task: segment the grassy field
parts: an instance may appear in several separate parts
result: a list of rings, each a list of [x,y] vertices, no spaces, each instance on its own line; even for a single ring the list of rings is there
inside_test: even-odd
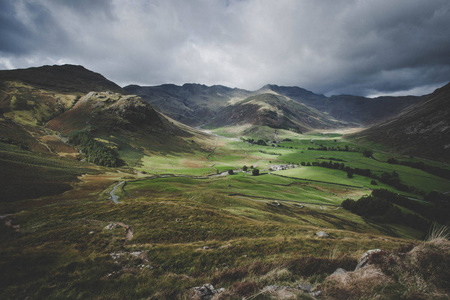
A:
[[[110,299],[187,299],[193,287],[211,283],[217,288],[225,288],[231,300],[254,296],[265,286],[279,284],[292,286],[302,283],[319,284],[337,268],[353,269],[360,255],[370,249],[393,250],[415,242],[427,233],[403,225],[377,222],[351,213],[339,206],[347,198],[356,199],[369,194],[373,188],[384,188],[401,194],[395,187],[378,182],[376,186],[370,183],[374,179],[355,174],[351,179],[345,171],[313,166],[301,166],[302,162],[318,162],[332,160],[353,168],[370,168],[374,174],[397,171],[401,183],[425,192],[450,190],[450,181],[413,168],[385,163],[390,154],[372,149],[374,158],[365,157],[361,152],[370,148],[349,143],[338,133],[315,133],[303,135],[261,127],[252,132],[278,137],[280,142],[266,146],[252,145],[239,139],[250,128],[225,128],[214,131],[227,137],[215,136],[204,150],[187,153],[160,153],[141,151],[139,155],[132,149],[121,149],[135,166],[118,169],[101,168],[66,159],[36,155],[17,146],[2,143],[0,162],[10,173],[3,172],[2,191],[13,195],[21,186],[8,186],[7,182],[21,182],[18,177],[31,184],[22,198],[7,202],[1,199],[0,256],[1,281],[0,298],[5,299],[22,299],[29,297],[40,299],[81,298]],[[43,189],[41,197],[32,199],[27,194],[35,184]],[[120,202],[116,204],[110,199],[110,191],[121,181],[127,181],[115,190]],[[290,163],[299,164],[285,170],[272,170]],[[260,169],[261,175],[253,177],[250,166]],[[320,238],[315,234],[319,231],[326,231],[330,238]],[[320,147],[338,148],[342,150],[307,150]],[[411,193],[407,196],[421,199],[423,195]],[[235,175],[227,175],[227,170],[235,170]],[[244,165],[249,167],[247,172],[241,171]],[[402,207],[403,212],[414,212]],[[305,293],[301,299],[309,299]]]

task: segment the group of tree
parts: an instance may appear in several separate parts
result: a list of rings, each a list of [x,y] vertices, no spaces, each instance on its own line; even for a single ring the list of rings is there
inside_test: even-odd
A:
[[[259,150],[260,153],[271,155],[281,156],[281,153],[274,152],[270,152],[262,150]]]
[[[253,165],[252,165],[249,167],[248,168],[245,164],[242,169],[243,169],[244,172],[247,172],[250,168],[252,171],[252,175],[254,176],[258,176],[260,173],[259,169],[253,167]],[[228,173],[229,175],[233,175],[234,174],[233,170],[229,170]]]
[[[334,162],[331,159],[329,162],[325,161],[321,162],[316,161],[311,163],[301,162],[301,166],[314,166],[321,167],[338,170],[341,170],[347,173],[347,177],[351,178],[355,175],[359,175],[371,178],[379,181],[388,185],[392,186],[401,191],[409,192],[413,190],[419,193],[421,192],[404,184],[400,180],[399,175],[396,171],[390,172],[383,172],[379,175],[374,173],[369,169],[355,168],[347,167],[344,163]]]
[[[322,145],[317,145],[320,146],[315,148],[313,147],[308,147],[308,150],[312,150],[327,151],[338,151],[353,152],[357,152],[359,151],[355,150],[350,149],[348,145],[345,145],[345,147],[343,149],[338,146],[339,147],[329,147]]]
[[[256,145],[267,146],[267,142],[265,140],[261,139],[256,140],[252,138],[244,139],[246,138],[241,138],[243,141],[253,145],[256,144]]]
[[[446,179],[450,179],[450,170],[434,166],[428,165],[423,162],[422,162],[401,161],[394,158],[390,158],[386,161],[390,164],[395,164],[402,165],[410,167],[417,169],[419,169],[426,172],[440,177]]]
[[[101,166],[112,167],[119,167],[122,163],[113,150],[105,146],[104,144],[93,139],[86,133],[82,132],[75,135],[70,139],[71,143],[79,148],[84,157],[87,162],[93,163]]]
[[[363,197],[355,201],[351,199],[344,200],[341,205],[343,208],[363,217],[375,222],[398,224],[405,225],[420,230],[425,231],[430,227],[431,223],[427,220],[417,214],[403,213],[400,208],[384,198],[372,193],[372,195]]]
[[[345,200],[341,204],[343,208],[361,216],[377,221],[391,223],[403,224],[419,230],[424,230],[428,229],[432,222],[437,222],[444,225],[450,225],[450,221],[448,217],[450,214],[450,196],[434,192],[429,193],[425,198],[426,203],[420,202],[392,192],[384,189],[375,189],[370,196],[363,197],[356,201],[349,199]],[[414,212],[414,214],[404,213],[397,206],[401,206]]]
[[[423,199],[431,204],[433,209],[425,211],[429,216],[440,223],[445,225],[450,226],[450,195],[446,194],[442,194],[435,191],[428,193]]]

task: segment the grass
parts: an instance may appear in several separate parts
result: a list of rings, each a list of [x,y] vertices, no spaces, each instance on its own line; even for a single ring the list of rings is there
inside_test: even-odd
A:
[[[354,252],[387,240],[374,230],[372,238],[362,239],[360,234],[339,230],[328,229],[334,240],[321,240],[315,236],[316,226],[305,226],[301,221],[291,222],[297,214],[310,219],[322,214],[317,210],[292,211],[287,215],[272,210],[264,203],[243,200],[206,193],[194,199],[190,196],[165,198],[163,193],[154,198],[144,195],[123,199],[121,204],[115,205],[106,200],[94,201],[93,197],[74,190],[62,198],[59,205],[49,204],[35,208],[33,212],[25,211],[12,216],[13,224],[20,224],[20,233],[12,231],[2,232],[2,257],[9,257],[8,261],[1,261],[2,268],[8,276],[3,283],[6,287],[3,291],[3,296],[18,298],[33,294],[37,297],[57,298],[63,294],[73,297],[95,297],[122,298],[128,292],[137,297],[173,290],[179,294],[185,289],[212,280],[218,285],[225,286],[230,284],[225,274],[232,268],[248,268],[256,261],[270,265],[310,255],[318,258],[328,255],[329,248],[340,239],[343,251]],[[121,222],[133,226],[135,236],[130,242],[124,239],[125,230],[121,228],[110,230],[103,229],[111,222]],[[145,252],[145,261],[129,255],[115,262],[110,254],[119,251],[130,253],[137,250]],[[264,211],[267,217],[264,221],[233,213],[230,207],[239,210],[246,208],[254,212],[254,217]],[[165,184],[189,185],[197,182],[187,178],[155,179],[156,184],[166,180]],[[143,188],[143,182],[136,182],[136,186],[129,182],[124,190],[128,195],[136,195],[135,191]],[[394,247],[404,242],[389,238],[386,247]],[[16,252],[20,245],[26,245],[23,252]],[[23,254],[27,254],[27,259],[19,262]],[[364,222],[360,220],[357,226],[364,227]],[[111,279],[101,279],[113,273]],[[143,286],[153,282],[153,288]],[[78,201],[70,200],[77,194]],[[11,270],[19,267],[20,272]],[[151,266],[142,268],[142,264]],[[172,282],[177,277],[180,281]],[[168,276],[173,279],[169,283]]]
[[[301,135],[282,131],[277,132],[278,137],[293,139],[277,144],[284,147],[250,145],[232,138],[232,129],[224,128],[230,138],[216,137],[199,149],[185,153],[167,152],[159,154],[137,146],[126,148],[114,137],[108,136],[101,139],[117,144],[119,153],[131,164],[126,168],[107,171],[80,162],[39,155],[10,144],[0,143],[1,163],[8,167],[11,182],[21,182],[18,177],[33,185],[33,179],[41,178],[45,190],[55,191],[54,195],[44,194],[38,199],[28,199],[30,193],[13,203],[2,203],[0,207],[1,222],[9,225],[0,224],[0,267],[2,271],[0,297],[17,299],[29,296],[48,299],[73,298],[121,299],[126,298],[168,299],[187,298],[193,287],[210,282],[217,288],[224,287],[229,298],[253,297],[272,297],[261,290],[268,285],[294,286],[299,283],[328,284],[327,276],[339,267],[352,269],[363,252],[377,247],[387,251],[404,247],[425,234],[404,226],[373,223],[338,207],[345,198],[357,199],[371,192],[372,187],[394,189],[379,183],[376,187],[370,184],[371,179],[357,175],[347,179],[346,172],[317,167],[300,167],[268,174],[270,166],[292,162],[315,161],[332,158],[342,159],[347,166],[370,168],[376,172],[396,170],[402,182],[425,190],[447,190],[448,182],[409,167],[393,165],[366,158],[359,152],[307,150],[313,143],[348,148],[359,151],[365,148],[348,143],[338,134]],[[115,204],[108,198],[111,187],[121,181],[128,181],[118,193],[120,204]],[[263,175],[257,176],[237,171],[245,165],[258,167]],[[75,187],[61,194],[57,188],[59,183],[70,184]],[[236,175],[210,176],[230,169],[237,170]],[[315,235],[320,229],[331,235],[326,240]],[[272,129],[259,128],[255,131],[276,135]],[[112,229],[105,229],[108,224],[121,224]],[[379,152],[373,152],[376,159],[383,157]],[[132,238],[127,238],[127,230],[132,230]],[[1,190],[5,191],[9,188],[5,183]],[[240,128],[240,133],[252,128]],[[298,292],[297,297],[309,297]],[[170,173],[172,177],[160,177]]]
[[[20,149],[20,147],[9,144],[0,143],[0,168],[5,171],[0,174],[0,188],[2,192],[1,202],[11,202],[36,197],[52,195],[58,194],[71,189],[71,185],[77,181],[77,177],[85,173],[89,173],[93,174],[98,173],[97,168],[72,160],[62,159],[50,156],[45,156]]]

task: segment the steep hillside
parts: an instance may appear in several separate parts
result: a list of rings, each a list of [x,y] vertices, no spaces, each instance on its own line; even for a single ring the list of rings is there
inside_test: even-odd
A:
[[[365,125],[373,124],[394,116],[401,112],[405,108],[421,101],[421,97],[410,96],[400,97],[386,97],[368,98],[359,96],[345,95],[340,95],[328,97],[322,95],[318,95],[304,89],[297,87],[286,87],[274,85],[268,85],[260,90],[266,91],[270,90],[316,109],[321,112],[326,113],[338,120]]]
[[[286,97],[272,93],[263,93],[248,98],[233,105],[230,105],[220,111],[220,112],[212,121],[207,123],[208,126],[216,127],[248,124],[257,125],[265,125],[273,128],[286,129],[302,132],[312,129],[339,127],[346,125],[345,123],[339,122],[320,112],[305,105],[292,100]]]
[[[424,98],[424,101],[407,109],[397,117],[359,133],[356,137],[366,139],[380,143],[390,147],[393,151],[397,151],[408,155],[428,157],[437,160],[450,162],[450,84],[446,85]]]
[[[129,165],[136,164],[143,155],[151,152],[166,153],[172,151],[181,151],[188,152],[194,149],[201,149],[198,145],[185,141],[184,138],[194,137],[194,133],[188,128],[167,118],[156,111],[146,102],[139,97],[109,92],[91,92],[84,96],[69,110],[48,122],[47,127],[69,137],[80,132],[88,133],[91,137],[96,139],[119,152],[120,156]]]
[[[53,66],[45,66],[25,69],[7,70],[0,71],[0,82],[11,81],[17,81],[42,89],[62,93],[81,94],[85,94],[91,91],[110,91],[122,93],[125,91],[116,84],[110,81],[100,74],[91,71],[86,69],[82,66],[70,65],[55,65]]]
[[[194,126],[198,126],[204,124],[217,114],[220,109],[231,103],[247,98],[252,92],[240,89],[234,89],[223,86],[217,85],[209,87],[204,85],[196,84],[186,84],[180,86],[169,84],[158,86],[147,86],[143,87],[135,85],[131,85],[124,88],[128,93],[138,95],[168,116],[187,125]]]
[[[326,100],[321,110],[328,113],[335,118],[341,120],[358,123],[364,125],[371,125],[395,116],[401,112],[402,110],[423,100],[423,98],[414,96],[390,97],[367,98],[358,96],[346,95],[340,95],[336,96],[332,96]]]

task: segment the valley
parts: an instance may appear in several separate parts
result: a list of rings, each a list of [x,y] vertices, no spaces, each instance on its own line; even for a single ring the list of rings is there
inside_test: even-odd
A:
[[[362,254],[371,249],[383,249],[383,255],[409,256],[410,250],[438,240],[448,264],[448,233],[430,239],[430,228],[449,225],[450,161],[445,153],[448,133],[444,111],[427,125],[440,137],[433,140],[433,149],[413,151],[414,142],[406,137],[393,147],[391,123],[407,124],[417,111],[428,112],[427,104],[450,99],[447,86],[431,96],[401,98],[394,106],[385,105],[385,98],[366,103],[382,102],[370,117],[348,116],[353,104],[336,111],[343,104],[333,104],[333,99],[298,88],[286,88],[270,85],[254,92],[217,86],[186,85],[182,87],[170,85],[143,89],[148,98],[126,94],[142,90],[137,86],[121,88],[100,75],[75,65],[31,70],[1,71],[0,162],[0,238],[1,298],[176,299],[196,299],[195,288],[211,283],[216,289],[223,288],[218,299],[280,299],[268,287],[284,289],[295,299],[314,299],[317,295],[301,289],[298,285],[311,285],[326,299],[335,299],[339,295],[330,276],[336,269],[354,270]],[[390,299],[449,295],[448,286],[439,273],[424,286],[390,277],[374,284],[376,291],[363,291],[352,298],[372,297],[374,293]],[[422,280],[428,275],[421,266],[411,271]],[[389,138],[383,136],[376,126],[386,130]]]

